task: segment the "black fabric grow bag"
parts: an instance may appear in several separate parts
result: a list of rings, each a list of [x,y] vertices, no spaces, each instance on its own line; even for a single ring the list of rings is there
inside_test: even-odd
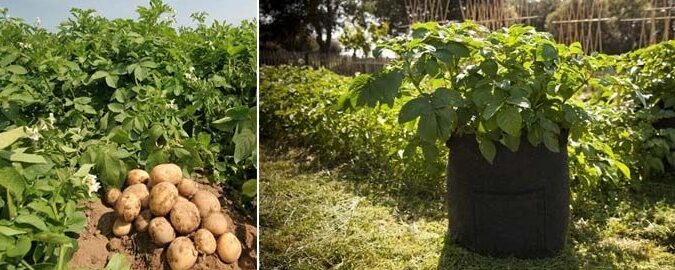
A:
[[[561,136],[559,153],[551,152],[542,144],[537,147],[532,146],[524,135],[518,152],[513,152],[497,142],[497,152],[493,165],[489,164],[480,153],[475,136],[465,136],[454,136],[446,143],[450,150],[447,172],[447,198],[450,219],[449,228],[451,239],[461,246],[481,254],[495,256],[513,256],[521,258],[533,258],[554,256],[562,250],[566,241],[569,216],[569,187],[567,161],[568,160],[566,135]]]

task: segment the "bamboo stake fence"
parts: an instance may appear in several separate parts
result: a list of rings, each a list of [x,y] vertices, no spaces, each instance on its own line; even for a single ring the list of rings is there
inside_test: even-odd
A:
[[[260,55],[260,63],[263,65],[286,65],[320,67],[325,67],[339,74],[346,75],[353,75],[357,73],[372,73],[380,70],[390,60],[386,58],[363,58],[334,54],[329,54],[314,52],[297,52],[266,50],[261,50]]]
[[[603,51],[603,28],[606,23],[613,22],[639,24],[640,32],[637,48],[643,47],[673,38],[672,22],[675,17],[675,0],[651,0],[651,6],[641,11],[639,18],[614,18],[609,16],[609,10],[606,1],[592,0],[574,0],[567,9],[561,11],[560,19],[550,22],[553,26],[554,37],[558,42],[569,44],[576,42],[580,42],[586,52]],[[379,70],[389,61],[388,59],[360,58],[334,54],[327,54],[303,52],[293,52],[262,50],[260,59],[261,64],[272,65],[288,64],[293,65],[306,65],[316,67],[323,66],[343,75],[351,75],[358,72],[373,72]],[[540,16],[532,15],[532,5],[531,0],[459,0],[459,8],[463,20],[472,20],[484,25],[492,30],[518,23],[529,24]],[[448,17],[451,8],[450,4],[451,0],[404,0],[411,22],[437,21],[443,23],[449,22]]]

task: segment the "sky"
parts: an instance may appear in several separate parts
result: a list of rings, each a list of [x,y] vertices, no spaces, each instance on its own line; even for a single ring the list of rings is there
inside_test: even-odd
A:
[[[70,17],[70,8],[75,7],[86,9],[95,9],[98,14],[111,19],[116,18],[138,18],[136,11],[137,6],[149,6],[149,0],[0,0],[0,7],[9,8],[9,15],[13,17],[20,17],[30,24],[35,23],[36,17],[40,17],[41,25],[51,31],[55,31],[59,23]],[[257,0],[163,0],[176,10],[177,26],[193,26],[194,24],[189,16],[195,12],[204,11],[209,14],[208,23],[215,19],[237,25],[243,20],[251,20],[257,18]]]

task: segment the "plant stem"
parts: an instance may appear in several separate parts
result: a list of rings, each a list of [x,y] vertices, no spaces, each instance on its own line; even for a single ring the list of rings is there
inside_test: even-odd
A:
[[[29,264],[23,259],[22,258],[21,262],[25,267],[31,270],[36,270]]]

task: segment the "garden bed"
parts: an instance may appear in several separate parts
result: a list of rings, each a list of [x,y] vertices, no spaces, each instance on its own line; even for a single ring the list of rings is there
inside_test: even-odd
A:
[[[313,165],[314,155],[303,149],[274,149],[263,144],[261,148],[261,176],[260,227],[266,232],[261,235],[261,267],[265,269],[522,269],[670,269],[675,263],[675,184],[647,184],[637,191],[609,191],[579,200],[572,205],[570,232],[566,248],[560,256],[548,259],[524,260],[513,258],[494,258],[475,254],[447,241],[448,218],[444,216],[443,198],[393,196],[372,191],[377,185],[361,177],[354,177],[349,164],[326,167]],[[417,204],[429,209],[428,214],[417,211],[409,212],[400,205]]]

